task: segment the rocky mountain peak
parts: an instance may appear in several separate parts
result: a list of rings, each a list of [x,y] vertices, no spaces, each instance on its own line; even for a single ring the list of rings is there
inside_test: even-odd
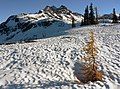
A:
[[[43,11],[48,12],[49,11],[53,11],[54,12],[57,8],[54,6],[46,6],[43,10]]]
[[[47,13],[47,12],[59,14],[67,14],[73,12],[69,10],[66,6],[62,5],[58,8],[54,6],[47,6],[42,10]]]
[[[62,5],[59,7],[57,12],[60,13],[65,14],[69,14],[73,12],[69,10],[66,6]]]
[[[67,11],[67,7],[63,5],[62,5],[58,8],[61,9],[66,9]]]

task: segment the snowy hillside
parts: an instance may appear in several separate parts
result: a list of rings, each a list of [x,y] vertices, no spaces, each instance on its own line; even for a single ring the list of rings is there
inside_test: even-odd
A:
[[[73,17],[74,17],[76,25],[76,26],[81,24],[80,23],[83,18],[83,16],[77,13],[75,13],[71,11],[66,7],[62,5],[58,8],[57,8],[54,6],[46,6],[43,10],[38,12],[39,13],[27,13],[29,14],[24,13],[17,15],[13,15],[9,17],[6,21],[0,24],[0,43],[10,43],[22,41],[26,41],[36,39],[46,38],[48,37],[55,36],[59,35],[59,31],[63,31],[67,30],[71,28],[72,18]]]
[[[23,43],[19,44],[19,43],[8,45],[0,45],[0,82],[1,88],[10,89],[25,89],[29,88],[36,89],[120,89],[120,25],[113,25],[107,24],[109,25],[100,25],[84,27],[72,29],[65,31],[66,35],[61,36],[57,37],[53,37],[45,39],[40,39],[30,43]],[[95,38],[97,45],[99,49],[99,53],[98,57],[97,62],[99,66],[99,70],[103,71],[104,75],[103,80],[102,82],[98,81],[93,83],[94,82],[90,82],[87,84],[78,84],[74,81],[76,81],[76,77],[74,73],[79,70],[80,63],[83,61],[81,59],[84,55],[81,49],[85,46],[86,42],[89,38],[89,32],[92,30],[95,34]]]

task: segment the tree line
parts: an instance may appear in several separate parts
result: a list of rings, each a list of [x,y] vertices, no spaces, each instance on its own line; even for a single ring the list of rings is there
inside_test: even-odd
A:
[[[81,22],[81,26],[83,26],[83,25],[94,25],[94,24],[98,24],[98,14],[97,14],[97,7],[93,8],[93,4],[91,3],[91,5],[89,6],[87,5],[85,9],[85,13],[84,13],[84,19],[82,20],[82,22]],[[96,16],[95,16],[96,13]],[[95,10],[94,10],[95,9]],[[94,11],[95,11],[95,12]]]
[[[84,18],[81,22],[81,26],[88,25],[94,25],[99,23],[98,18],[98,14],[97,7],[93,7],[93,6],[92,2],[89,7],[88,4],[85,9],[85,11],[83,17]],[[120,14],[119,13],[119,18],[116,14],[115,8],[113,8],[112,17],[112,23],[119,23],[120,18]],[[72,19],[72,28],[75,27],[75,20],[73,16]]]

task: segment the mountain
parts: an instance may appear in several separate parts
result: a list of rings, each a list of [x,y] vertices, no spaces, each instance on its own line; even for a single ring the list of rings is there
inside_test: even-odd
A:
[[[66,7],[62,5],[58,8],[54,6],[47,6],[42,10],[41,10],[37,13],[22,13],[18,15],[13,15],[9,17],[6,21],[0,24],[0,43],[7,43],[23,41],[27,41],[35,39],[45,38],[47,37],[56,36],[60,35],[60,33],[62,34],[61,30],[62,31],[69,30],[67,29],[71,28],[71,21],[72,17],[74,17],[76,25],[80,25],[80,23],[83,18],[83,16],[81,14],[75,13],[70,10]]]
[[[111,13],[109,14],[105,14],[101,16],[99,16],[99,19],[108,19],[112,20],[113,16],[113,14]],[[119,16],[119,14],[115,14],[117,15],[118,18]]]
[[[111,19],[112,21],[112,13],[110,14],[105,14],[99,17],[99,19]]]
[[[111,23],[112,22],[113,14],[111,13],[109,14],[104,14],[98,17],[99,21],[99,23]],[[116,14],[118,18],[119,18],[119,14]]]

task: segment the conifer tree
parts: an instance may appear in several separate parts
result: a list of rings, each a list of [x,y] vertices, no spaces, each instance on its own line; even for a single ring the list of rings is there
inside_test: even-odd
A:
[[[81,23],[81,27],[83,25],[91,25],[98,24],[98,15],[97,8],[95,8],[95,11],[97,12],[94,13],[93,5],[92,2],[89,8],[87,4],[87,7],[85,8],[84,19],[85,20]],[[94,15],[94,14],[96,14],[96,19]],[[89,12],[90,9],[90,14]]]
[[[73,16],[71,17],[72,19],[72,28],[76,27],[75,26],[75,20]]]
[[[90,23],[91,25],[95,24],[95,19],[93,7],[93,4],[91,2],[90,9],[89,17]]]
[[[80,27],[81,26],[85,25],[84,24],[84,19],[83,21],[82,19]]]
[[[116,13],[115,8],[113,8],[113,18],[111,19],[113,19],[112,23],[117,23],[118,21],[118,19]]]
[[[89,19],[89,11],[88,4],[85,10],[84,17],[84,25],[89,25],[90,24]]]
[[[120,13],[118,19],[120,20]]]
[[[86,55],[86,57],[85,55],[83,59],[85,62],[85,66],[83,68],[83,78],[82,82],[87,83],[88,81],[92,81],[93,82],[98,80],[102,80],[102,73],[101,72],[97,70],[96,58],[97,54],[97,47],[95,46],[94,33],[92,32],[90,32],[90,41],[88,43],[83,49],[85,51]]]
[[[96,17],[96,24],[98,24],[98,12],[97,7],[95,7],[95,11]]]

